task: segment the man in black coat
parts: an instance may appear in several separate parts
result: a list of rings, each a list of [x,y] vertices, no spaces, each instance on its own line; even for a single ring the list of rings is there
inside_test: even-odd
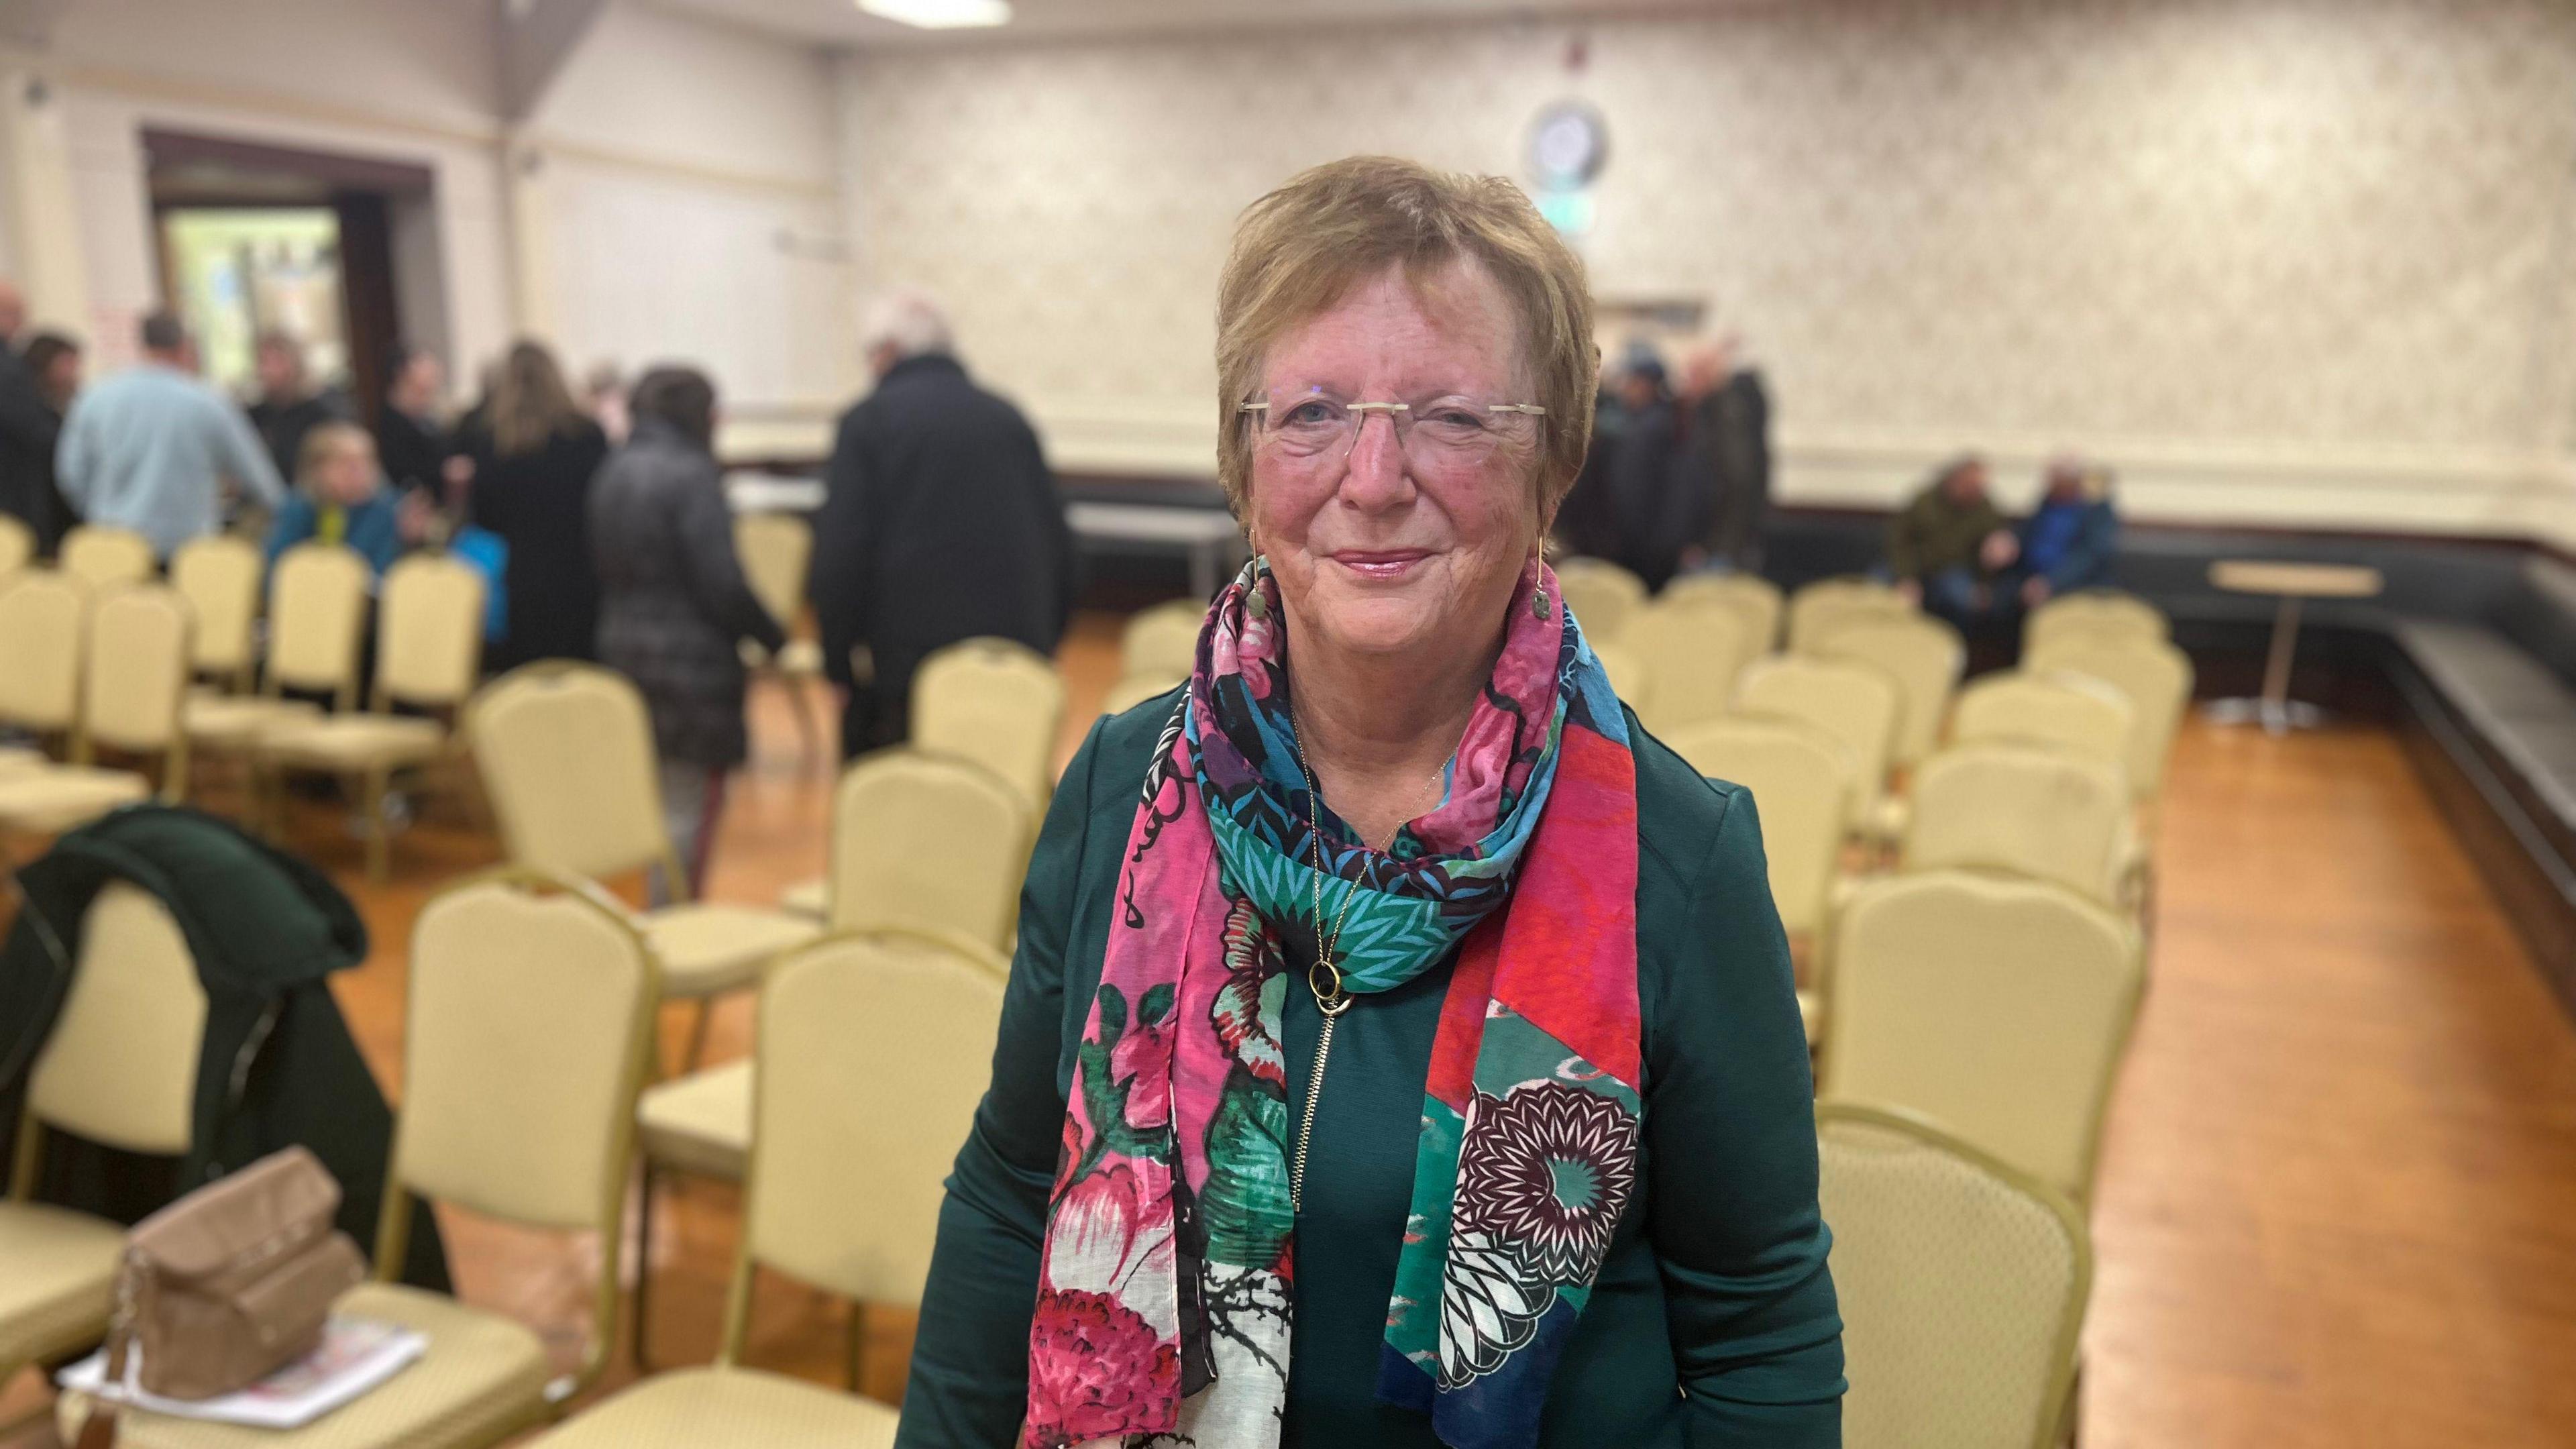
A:
[[[35,535],[38,549],[50,551],[60,524],[52,466],[61,421],[46,404],[37,380],[17,352],[16,339],[26,320],[22,294],[7,279],[0,279],[0,512],[18,517]]]
[[[1052,654],[1070,609],[1073,580],[1070,532],[1037,436],[1013,404],[976,386],[952,354],[946,320],[926,296],[898,292],[872,304],[861,333],[877,388],[841,418],[816,534],[810,587],[828,673],[849,694],[842,727],[845,756],[901,741],[908,735],[908,696],[916,667],[931,651],[973,636],[1001,636]],[[852,653],[864,646],[873,669],[855,672]]]
[[[282,331],[263,331],[255,341],[254,363],[262,395],[246,411],[269,451],[280,478],[291,486],[299,481],[302,447],[307,434],[323,422],[356,422],[358,412],[348,397],[335,390],[316,388],[310,380],[302,341]]]
[[[1759,571],[1770,496],[1772,466],[1768,396],[1761,374],[1743,361],[1740,340],[1730,335],[1713,346],[1696,351],[1686,364],[1682,394],[1686,441],[1679,464],[1687,476],[1683,491],[1697,499],[1699,512],[1681,560],[1685,570],[1711,564],[1743,571]]]

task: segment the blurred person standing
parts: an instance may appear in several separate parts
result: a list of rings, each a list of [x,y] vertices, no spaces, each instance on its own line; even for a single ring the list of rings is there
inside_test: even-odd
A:
[[[1660,588],[1674,573],[1684,546],[1693,540],[1696,492],[1682,487],[1675,467],[1679,446],[1680,416],[1662,360],[1645,344],[1633,346],[1615,385],[1619,403],[1616,430],[1610,439],[1602,473],[1617,521],[1615,560],[1639,576],[1651,590]]]
[[[465,465],[453,475],[463,481],[466,519],[496,536],[507,550],[502,586],[505,632],[486,652],[490,667],[498,671],[543,658],[594,659],[599,615],[599,590],[590,535],[592,483],[609,451],[599,426],[579,408],[552,354],[539,343],[516,342],[491,377],[487,395],[461,425],[456,444]]]
[[[2019,545],[2012,529],[1989,497],[1989,473],[1983,458],[1966,454],[1947,463],[1888,526],[1886,569],[1899,592],[1926,610],[1965,627],[1993,610],[1995,580],[2018,557]]]
[[[55,483],[55,462],[63,406],[49,403],[38,365],[18,351],[18,337],[24,327],[26,311],[22,294],[12,282],[0,278],[0,512],[20,518],[34,534],[39,553],[50,552],[67,522]]]
[[[722,810],[727,773],[748,758],[744,706],[747,677],[739,646],[746,637],[773,651],[786,642],[780,625],[752,593],[734,549],[730,515],[713,449],[716,397],[711,381],[693,369],[663,366],[646,372],[631,395],[633,431],[601,470],[591,498],[591,530],[602,593],[598,641],[600,660],[634,680],[647,702],[658,750],[664,818],[694,895],[704,882],[710,845]]]
[[[227,481],[270,511],[284,503],[285,487],[259,436],[230,398],[195,375],[195,350],[177,317],[154,312],[139,327],[142,361],[80,392],[65,418],[57,463],[63,497],[79,517],[91,523],[124,527],[142,533],[164,559],[185,542],[221,529]]]
[[[1011,402],[977,387],[953,354],[949,324],[935,303],[920,293],[900,290],[875,300],[863,317],[861,339],[877,388],[841,418],[817,532],[810,587],[828,670],[847,695],[843,725],[844,755],[902,741],[908,733],[908,696],[916,666],[935,649],[975,636],[1003,636],[1052,655],[1070,608],[1073,585],[1071,534],[1037,435]],[[873,654],[873,679],[855,680],[851,653],[863,645]]]
[[[254,341],[254,365],[261,396],[247,410],[270,454],[278,476],[293,477],[301,459],[305,435],[321,422],[354,420],[357,413],[347,397],[336,390],[317,388],[309,378],[304,346],[300,340],[280,330],[263,330]]]
[[[2022,609],[2034,609],[2059,595],[2110,584],[2118,547],[2119,520],[2109,497],[2112,479],[2108,470],[2088,467],[2081,459],[2063,455],[2051,460],[2044,471],[2041,500],[2017,530],[2019,556],[2004,593]]]
[[[415,345],[403,345],[394,352],[387,390],[373,435],[385,478],[399,495],[420,494],[434,503],[445,503],[444,467],[452,449],[449,433],[439,416],[445,385],[444,367],[436,355]]]
[[[1714,568],[1758,572],[1771,489],[1770,406],[1763,378],[1743,358],[1740,338],[1730,333],[1715,344],[1694,350],[1684,363],[1680,421],[1685,436],[1678,466],[1684,471],[1680,491],[1697,500],[1694,541],[1683,549],[1680,562],[1683,569]]]
[[[294,489],[278,510],[264,548],[271,566],[289,548],[309,540],[345,544],[365,558],[378,581],[405,550],[425,538],[431,514],[427,496],[416,492],[397,492],[387,487],[374,440],[365,428],[352,422],[328,421],[316,425],[305,433]]]

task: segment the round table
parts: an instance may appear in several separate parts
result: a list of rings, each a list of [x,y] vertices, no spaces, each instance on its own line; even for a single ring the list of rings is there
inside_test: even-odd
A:
[[[2325,721],[2323,709],[2287,697],[2299,633],[2303,602],[2313,598],[2352,599],[2375,597],[2384,589],[2380,571],[2364,566],[2223,559],[2210,566],[2209,579],[2212,586],[2227,592],[2273,596],[2278,600],[2261,696],[2214,701],[2205,708],[2206,717],[2220,724],[2260,723],[2268,733],[2279,735],[2295,728],[2313,728]]]

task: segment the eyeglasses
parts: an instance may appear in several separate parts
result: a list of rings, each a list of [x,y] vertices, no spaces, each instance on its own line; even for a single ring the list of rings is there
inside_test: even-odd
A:
[[[1262,400],[1241,403],[1238,411],[1252,420],[1262,444],[1298,460],[1337,460],[1349,452],[1371,413],[1387,415],[1399,445],[1418,467],[1453,467],[1477,462],[1497,452],[1524,449],[1536,440],[1547,410],[1538,404],[1495,401],[1464,394],[1436,394],[1412,401],[1356,401],[1341,399],[1320,389],[1288,387],[1271,390]]]

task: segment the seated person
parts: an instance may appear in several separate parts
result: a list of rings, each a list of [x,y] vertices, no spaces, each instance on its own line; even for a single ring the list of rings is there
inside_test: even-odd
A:
[[[1994,605],[1994,580],[2018,558],[2019,541],[1988,495],[1988,470],[1982,458],[1967,454],[1945,465],[1907,507],[1889,522],[1886,570],[1900,593],[1919,607],[1964,625],[1990,613]]]
[[[356,423],[332,421],[317,424],[306,432],[299,451],[296,484],[275,517],[264,551],[271,566],[287,548],[312,539],[346,544],[367,559],[378,580],[408,546],[419,541],[427,530],[430,511],[423,496],[409,495],[398,501],[385,486],[372,436]]]
[[[2033,514],[2018,527],[2019,559],[2014,571],[2018,601],[2023,609],[2035,609],[2057,595],[2109,584],[2117,549],[2119,522],[2109,498],[2111,476],[2107,469],[2089,469],[2078,459],[2063,457],[2051,461],[2044,476],[2043,495]]]

